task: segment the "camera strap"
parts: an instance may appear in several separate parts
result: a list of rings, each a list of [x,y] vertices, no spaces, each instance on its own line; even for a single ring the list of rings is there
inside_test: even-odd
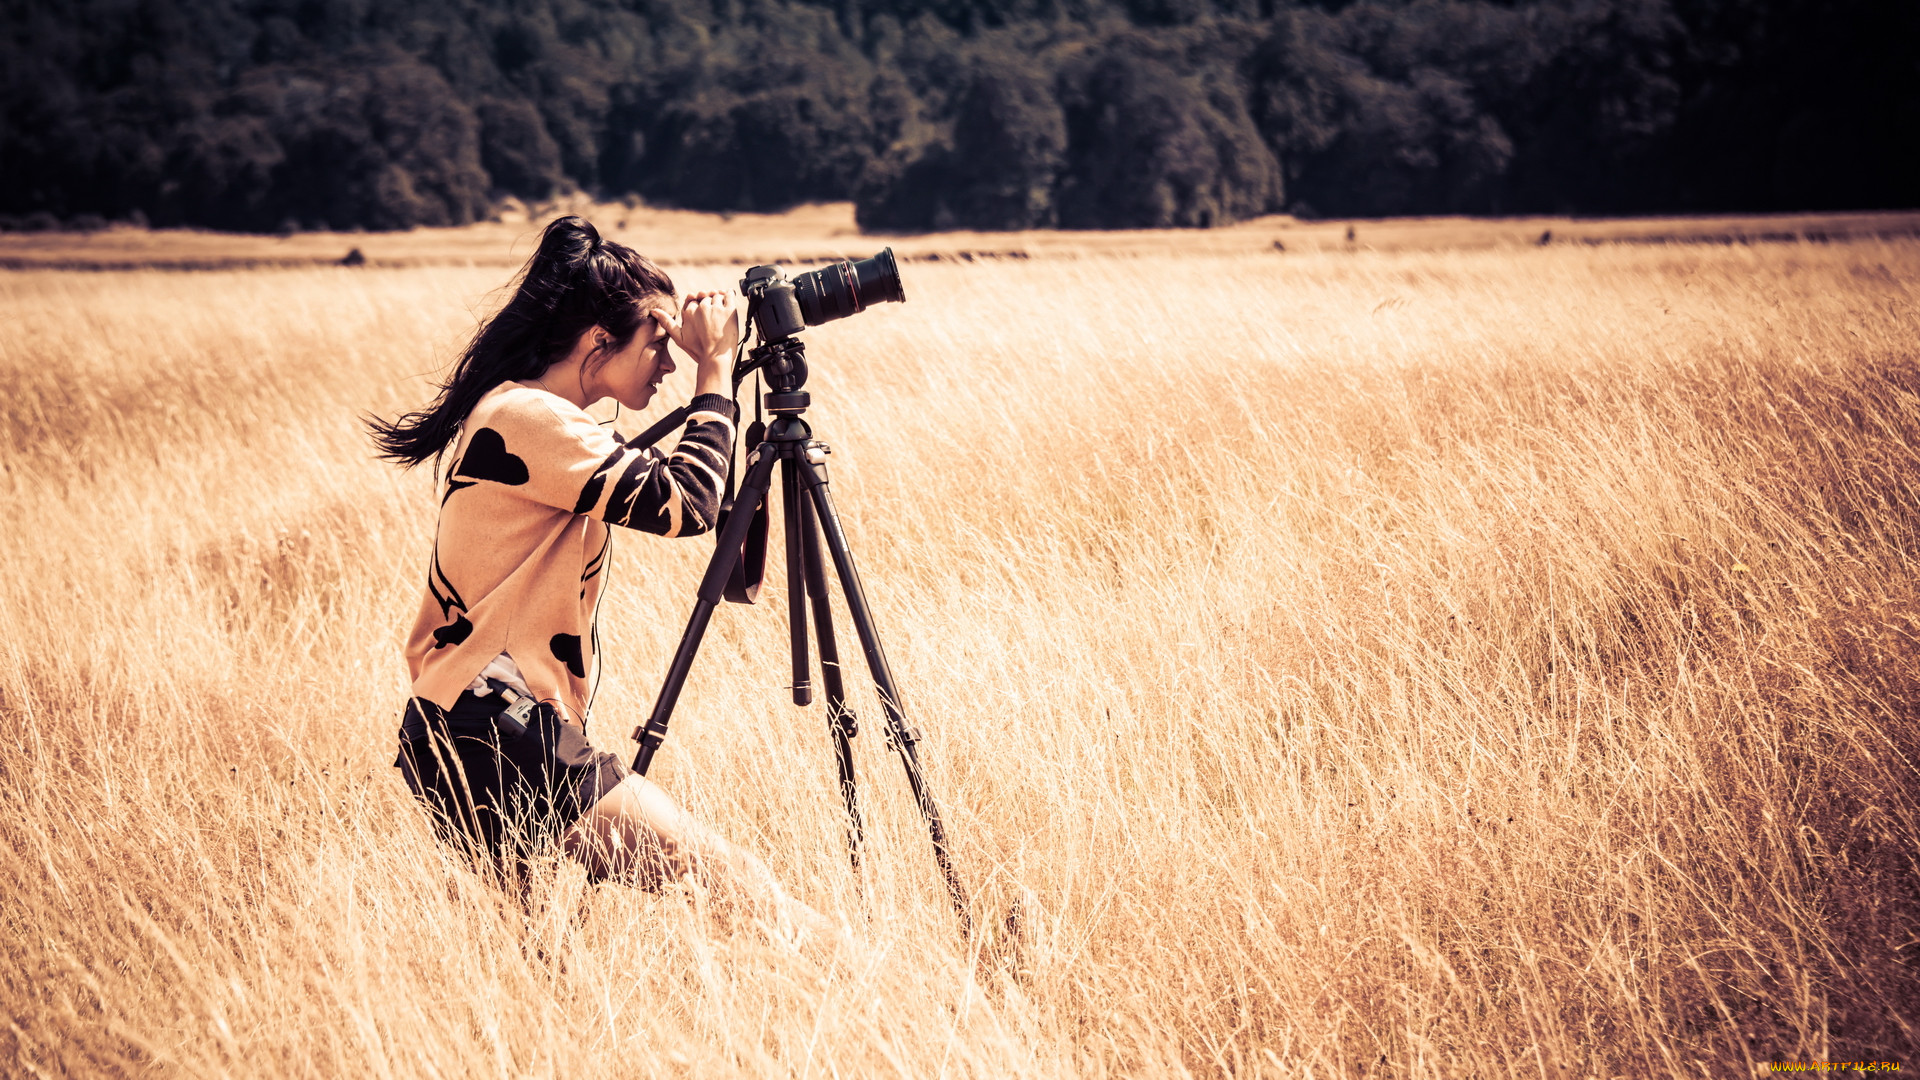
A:
[[[763,498],[752,510],[753,516],[739,556],[734,562],[724,594],[726,601],[745,604],[755,603],[764,579],[769,518],[767,503]],[[730,448],[724,498],[715,528],[716,538],[723,532],[729,516],[736,509],[734,504],[737,449]],[[759,377],[756,371],[755,420],[747,428],[745,441],[750,453],[765,439],[766,426],[762,418]],[[739,415],[738,399],[739,383],[735,382],[735,415]]]

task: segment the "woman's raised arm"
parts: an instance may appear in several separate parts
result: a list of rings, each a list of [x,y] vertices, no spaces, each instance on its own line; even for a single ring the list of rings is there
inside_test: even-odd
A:
[[[449,477],[449,499],[462,487],[489,481],[511,487],[524,497],[553,508],[596,517],[607,523],[668,536],[696,535],[713,528],[734,433],[734,403],[719,394],[700,394],[689,404],[693,410],[677,444],[666,455],[656,448],[628,446],[581,410],[547,392],[514,385],[475,412],[480,423],[467,440]]]

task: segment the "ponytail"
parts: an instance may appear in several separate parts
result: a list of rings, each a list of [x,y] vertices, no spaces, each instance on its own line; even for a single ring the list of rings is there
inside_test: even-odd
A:
[[[604,240],[593,225],[577,215],[557,218],[544,229],[539,246],[518,277],[515,292],[501,310],[479,328],[430,406],[387,421],[372,416],[367,420],[379,457],[409,468],[439,455],[456,441],[462,423],[484,395],[504,381],[537,379],[553,363],[566,357],[584,333],[597,326],[608,332],[613,352],[625,347],[647,318],[637,305],[649,298],[674,295],[674,284],[657,266],[625,245]]]

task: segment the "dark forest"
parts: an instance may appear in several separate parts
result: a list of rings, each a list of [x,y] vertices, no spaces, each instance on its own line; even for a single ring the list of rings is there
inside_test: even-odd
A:
[[[250,231],[465,224],[508,195],[535,201],[570,189],[705,210],[776,211],[802,202],[854,199],[862,225],[873,229],[1206,227],[1282,210],[1305,216],[1678,213],[1907,207],[1920,203],[1920,2],[1883,0],[958,0],[8,0],[0,23],[5,110],[0,126],[0,214],[11,228],[88,227],[116,219]]]

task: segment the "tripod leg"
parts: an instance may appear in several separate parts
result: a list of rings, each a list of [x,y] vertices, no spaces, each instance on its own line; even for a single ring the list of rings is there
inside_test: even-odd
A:
[[[811,670],[806,622],[808,596],[806,584],[808,560],[801,538],[803,528],[807,527],[796,507],[805,501],[798,497],[799,485],[793,460],[786,458],[779,463],[783,504],[783,524],[786,546],[787,591],[789,606],[790,640],[793,673],[792,700],[798,706],[810,705],[812,699]]]
[[[887,719],[889,737],[901,758],[912,791],[929,829],[935,856],[965,935],[972,934],[966,893],[953,866],[948,841],[940,813],[927,786],[915,747],[920,734],[908,725],[902,713],[898,691],[880,643],[844,533],[831,500],[824,469],[802,456],[795,461],[812,495],[826,543],[834,561],[844,595]]]
[[[863,827],[858,805],[854,765],[850,742],[857,734],[857,720],[846,704],[844,687],[819,541],[818,527],[812,499],[800,490],[799,483],[788,483],[789,496],[797,505],[806,577],[806,586],[812,602],[816,636],[819,643],[823,682],[826,690],[828,719],[840,786],[848,813],[850,858],[856,873],[860,868],[860,848],[863,838]]]
[[[698,597],[648,721],[633,734],[639,746],[631,769],[644,777],[667,732],[668,724],[715,607],[723,598],[728,578],[740,553],[755,509],[767,495],[778,455],[770,445],[763,442],[745,476],[730,515],[697,592]]]

